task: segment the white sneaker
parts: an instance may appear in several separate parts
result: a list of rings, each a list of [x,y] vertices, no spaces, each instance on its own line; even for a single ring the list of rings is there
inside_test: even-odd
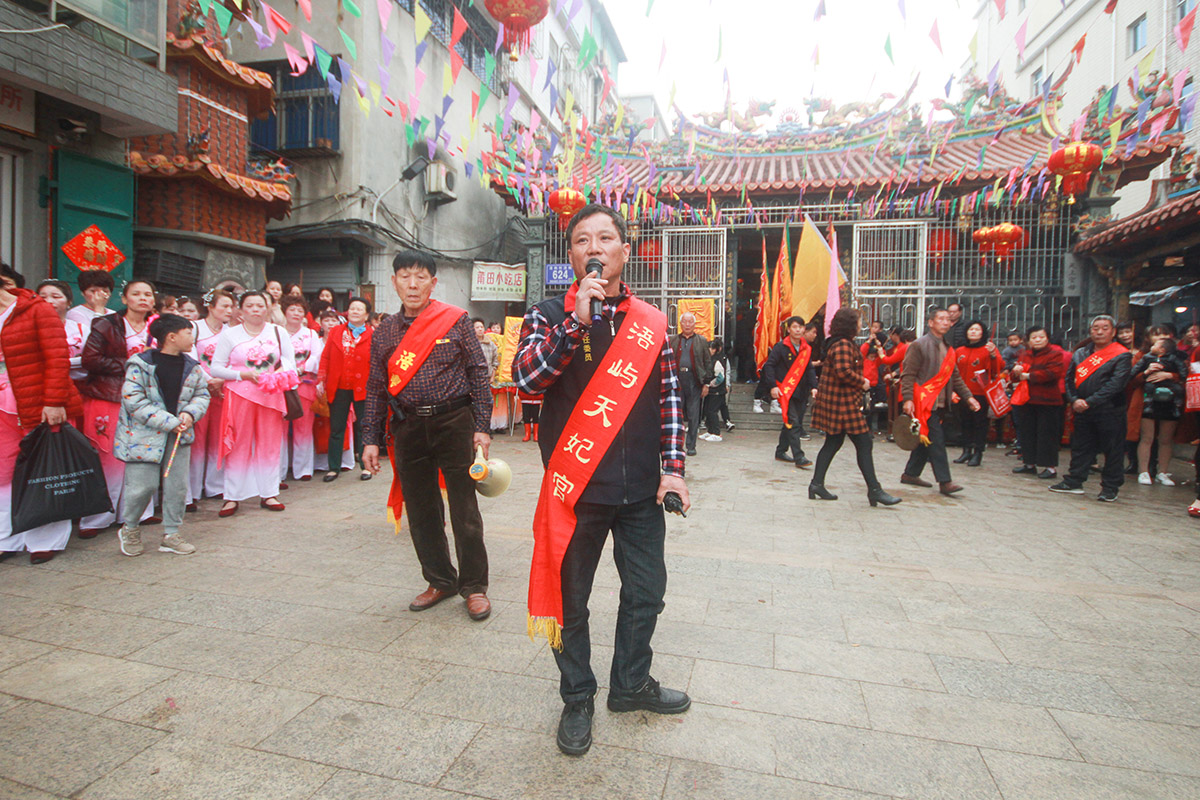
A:
[[[715,434],[707,434],[707,441],[712,442],[722,442],[723,438],[719,435]]]
[[[760,399],[755,399],[753,402],[753,413],[765,413],[763,405],[763,401]]]
[[[782,413],[782,410],[778,400],[772,400],[770,408],[771,413],[777,414]]]
[[[1153,480],[1148,472],[1141,472],[1138,477],[1138,483],[1142,485],[1153,485]]]
[[[730,420],[731,421],[726,421],[725,426],[727,430],[731,431],[735,429],[735,424]]]
[[[1176,486],[1176,484],[1167,473],[1160,472],[1156,477],[1158,483],[1165,486]]]
[[[181,535],[176,533],[162,537],[162,542],[158,548],[160,552],[168,552],[183,555],[193,554],[196,550],[195,546],[183,539]]]
[[[697,439],[704,441],[709,441],[710,435],[706,432],[698,434]]]
[[[143,547],[140,534],[140,528],[132,528],[122,525],[118,531],[118,535],[120,550],[124,555],[133,557],[140,556],[143,552]]]

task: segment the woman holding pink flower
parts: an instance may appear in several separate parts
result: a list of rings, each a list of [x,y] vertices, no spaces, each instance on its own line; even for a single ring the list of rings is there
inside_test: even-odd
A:
[[[241,324],[226,329],[219,335],[211,369],[212,376],[224,380],[225,403],[220,440],[220,452],[224,471],[224,502],[218,516],[227,517],[237,513],[240,501],[258,496],[261,507],[274,511],[284,511],[284,505],[278,501],[281,448],[286,428],[284,390],[299,384],[291,338],[285,329],[268,321],[269,305],[262,291],[248,291],[240,297]]]

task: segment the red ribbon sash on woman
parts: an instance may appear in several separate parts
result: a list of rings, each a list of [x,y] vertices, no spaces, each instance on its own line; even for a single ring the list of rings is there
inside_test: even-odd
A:
[[[562,561],[577,525],[575,506],[632,409],[662,351],[666,335],[666,316],[654,307],[631,296],[622,302],[627,312],[617,334],[574,407],[546,467],[533,525],[535,543],[529,583],[528,628],[529,636],[544,635],[553,647],[561,651],[563,616],[561,572]],[[567,296],[567,312],[573,308],[574,290]]]
[[[924,383],[915,383],[914,388],[914,415],[920,425],[920,439],[923,444],[929,445],[928,421],[934,408],[936,399],[950,380],[956,365],[956,356],[954,348],[948,347],[940,369],[934,376]]]
[[[1130,352],[1123,345],[1114,341],[1102,349],[1095,352],[1084,360],[1076,367],[1075,380],[1075,386],[1079,387],[1087,378],[1115,356]]]
[[[393,395],[397,395],[417,373],[436,345],[466,312],[462,309],[433,299],[428,306],[422,310],[406,332],[388,362],[388,390]],[[399,532],[403,507],[403,495],[394,459],[394,452],[389,452],[393,468],[393,478],[388,500],[389,518]],[[443,487],[445,480],[439,474]]]
[[[788,419],[788,405],[811,359],[812,349],[808,342],[802,339],[798,350],[794,347],[790,338],[785,340],[787,346],[793,350],[794,358],[783,382],[779,383],[780,395],[780,403],[784,425],[788,428],[792,427]]]

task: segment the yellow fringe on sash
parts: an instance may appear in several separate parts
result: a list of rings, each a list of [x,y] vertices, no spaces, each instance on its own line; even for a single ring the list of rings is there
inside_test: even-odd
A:
[[[402,518],[397,518],[390,506],[387,509],[387,516],[388,522],[394,526],[395,535],[399,535],[402,525]]]
[[[546,638],[551,647],[559,652],[563,651],[562,630],[555,617],[535,617],[527,614],[527,628],[530,639],[534,640],[538,635]]]

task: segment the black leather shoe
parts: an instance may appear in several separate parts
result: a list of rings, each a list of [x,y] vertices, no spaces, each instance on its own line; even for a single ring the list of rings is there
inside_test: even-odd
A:
[[[901,502],[901,499],[893,496],[888,493],[880,487],[869,489],[868,498],[871,507],[875,507],[879,504],[886,506],[892,506]]]
[[[837,495],[827,490],[823,484],[810,483],[808,489],[808,499],[837,500]]]
[[[586,700],[567,702],[561,715],[557,733],[557,746],[563,754],[574,756],[581,756],[589,750],[592,742],[591,726],[594,713],[594,698],[589,696]]]
[[[340,472],[328,472],[322,478],[323,482],[332,482],[340,477]]]
[[[953,463],[958,464],[962,464],[968,462],[972,455],[972,448],[964,448],[961,455],[957,458],[953,460]]]
[[[787,463],[792,463],[793,461],[792,457],[786,453],[781,454],[776,452],[775,456],[775,460]]]
[[[813,462],[805,457],[801,457],[801,458],[795,461],[794,463],[797,468],[806,469],[812,466]]]
[[[690,697],[684,692],[661,687],[651,676],[641,690],[631,694],[616,695],[610,690],[607,701],[608,709],[613,712],[625,712],[639,710],[645,710],[660,714],[677,714],[687,711],[691,702]]]
[[[1035,466],[1031,465],[1023,465],[1012,469],[1012,474],[1037,474],[1037,470]]]
[[[967,463],[967,467],[977,467],[981,466],[982,454],[982,449],[974,449]]]

